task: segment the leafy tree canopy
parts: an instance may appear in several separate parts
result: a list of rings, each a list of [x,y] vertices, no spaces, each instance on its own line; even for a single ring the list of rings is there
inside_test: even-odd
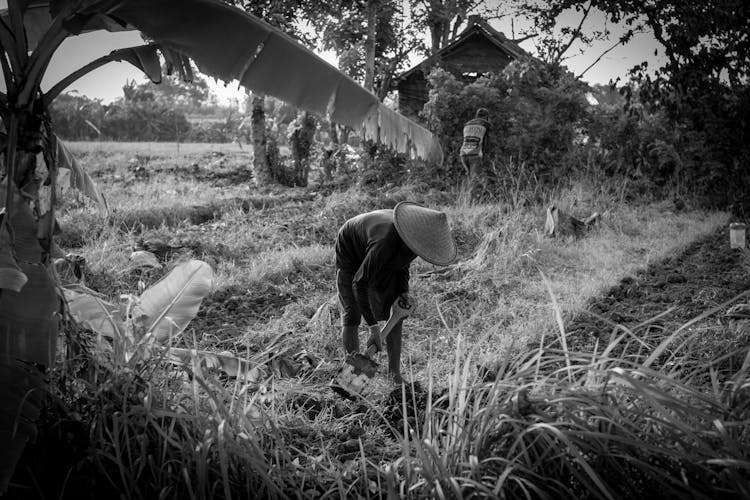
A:
[[[543,2],[522,0],[517,6],[534,20],[535,29],[549,37],[564,12],[576,11],[583,17],[596,10],[605,13],[609,21],[622,24],[628,28],[619,41],[626,44],[637,31],[650,31],[660,44],[667,60],[664,66],[655,70],[655,78],[662,81],[674,82],[676,86],[689,85],[689,80],[711,80],[724,83],[733,87],[746,85],[750,66],[750,40],[747,35],[750,30],[750,3],[745,0],[709,0],[701,2],[685,2],[678,0],[551,0]],[[563,34],[576,35],[585,44],[610,34],[606,28],[585,34],[580,26],[563,28]],[[549,59],[561,61],[565,48],[562,41],[548,40],[543,46]],[[645,79],[648,68],[645,63],[632,68],[632,72],[637,78]]]

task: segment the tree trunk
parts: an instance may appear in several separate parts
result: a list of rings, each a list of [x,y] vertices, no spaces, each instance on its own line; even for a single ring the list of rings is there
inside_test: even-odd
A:
[[[431,54],[434,55],[443,47],[443,43],[445,30],[445,11],[446,7],[443,0],[430,0],[430,11],[428,15],[428,19],[431,42]]]
[[[272,184],[274,180],[268,160],[267,149],[267,142],[265,116],[265,99],[263,95],[257,94],[253,94],[252,100],[251,129],[253,148],[253,167],[256,186],[266,186]]]
[[[39,168],[36,160],[41,141],[41,123],[36,116],[21,112],[3,120],[7,135],[4,163],[5,180],[0,187],[0,206],[4,208],[0,218],[0,398],[4,402],[0,414],[0,497],[4,493],[25,446],[36,434],[35,425],[44,404],[46,382],[42,375],[44,369],[53,363],[60,318],[62,312],[56,286],[47,270],[53,211],[39,212],[43,209],[49,210],[54,203],[56,165],[45,162],[45,168]],[[49,188],[39,189],[44,185],[34,179],[38,174],[43,182],[49,182]],[[31,203],[28,197],[38,197]]]
[[[379,4],[378,0],[369,0],[367,3],[367,36],[365,42],[365,72],[364,87],[368,90],[372,91],[374,86],[375,64],[376,46],[377,22],[377,12]]]
[[[340,141],[339,132],[336,124],[330,121],[327,121],[329,132],[331,142],[334,148],[340,146]]]

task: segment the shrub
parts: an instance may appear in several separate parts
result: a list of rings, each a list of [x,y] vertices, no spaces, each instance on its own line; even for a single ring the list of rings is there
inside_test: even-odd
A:
[[[478,106],[486,108],[490,111],[491,129],[485,151],[485,163],[489,182],[495,184],[495,194],[502,195],[509,164],[525,164],[530,170],[528,174],[545,182],[557,183],[569,176],[578,165],[577,142],[589,112],[584,95],[586,87],[561,67],[531,61],[510,63],[502,73],[482,77],[472,83],[464,85],[448,72],[438,68],[429,75],[430,97],[423,111],[423,116],[432,130],[438,134],[444,147],[446,158],[443,174],[448,181],[455,181],[463,177],[463,168],[460,164],[458,154],[462,140],[462,130],[464,123],[473,117]]]

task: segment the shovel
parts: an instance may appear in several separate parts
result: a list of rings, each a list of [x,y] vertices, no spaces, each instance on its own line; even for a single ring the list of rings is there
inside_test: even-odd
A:
[[[365,354],[355,353],[348,355],[344,365],[340,370],[336,378],[331,385],[335,391],[345,397],[350,398],[361,393],[377,371],[378,365],[371,357],[377,352],[374,344],[369,346]],[[416,303],[413,298],[410,303],[400,297],[392,304],[390,316],[387,322],[380,332],[380,344],[384,345],[388,336],[393,328],[398,322],[412,314],[416,307]]]

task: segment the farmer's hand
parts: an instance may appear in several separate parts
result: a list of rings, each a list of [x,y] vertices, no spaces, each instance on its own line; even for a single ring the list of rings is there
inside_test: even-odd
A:
[[[370,335],[367,341],[366,348],[368,348],[372,345],[376,346],[375,347],[375,352],[380,352],[382,348],[380,337],[381,328],[378,322],[376,324],[367,326],[370,333]]]

